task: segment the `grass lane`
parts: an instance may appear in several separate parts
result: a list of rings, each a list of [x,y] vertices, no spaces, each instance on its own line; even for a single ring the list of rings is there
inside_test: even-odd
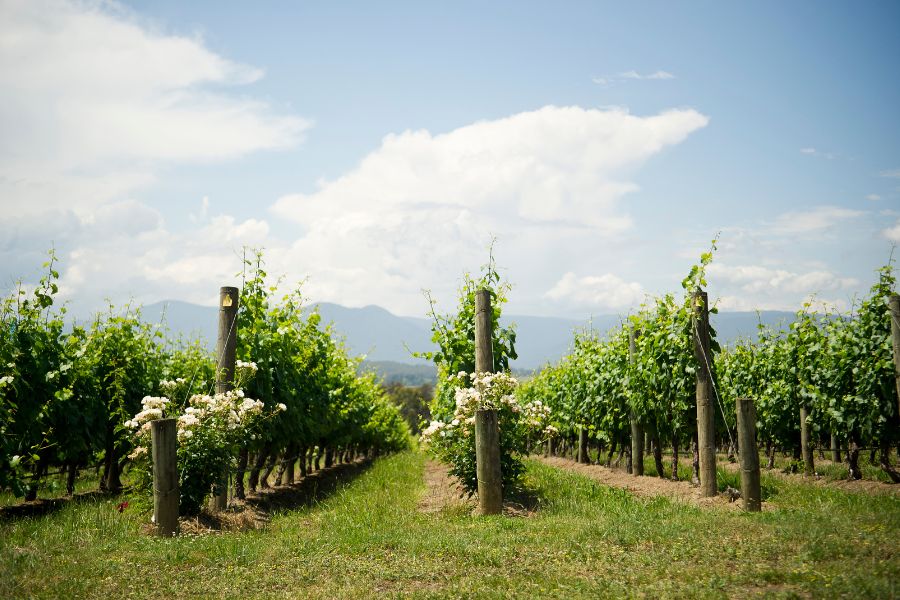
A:
[[[267,530],[159,540],[139,533],[148,513],[130,509],[118,514],[114,501],[76,503],[48,516],[0,522],[0,597],[306,597],[460,596],[465,597],[722,597],[766,594],[775,597],[812,596],[887,597],[898,594],[893,582],[900,581],[900,501],[896,497],[864,495],[781,480],[771,480],[770,510],[756,515],[695,508],[662,498],[642,499],[536,462],[528,462],[527,485],[542,503],[535,516],[474,518],[459,508],[435,514],[421,514],[416,507],[423,491],[423,455],[410,452],[381,459],[319,504],[275,515]]]

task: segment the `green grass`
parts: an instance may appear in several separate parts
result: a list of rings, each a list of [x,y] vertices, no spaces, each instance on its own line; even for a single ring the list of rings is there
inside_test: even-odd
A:
[[[66,497],[66,474],[47,477],[41,480],[38,492],[38,499],[53,499]],[[91,470],[82,472],[75,484],[75,494],[97,491],[99,484],[99,477]],[[22,503],[22,498],[16,496],[8,490],[0,491],[0,507],[12,506]],[[127,475],[123,475],[123,484],[127,479]]]
[[[476,518],[459,509],[424,515],[416,509],[424,489],[422,478],[424,459],[419,453],[406,453],[381,459],[319,504],[276,514],[266,530],[162,540],[139,533],[148,514],[130,509],[119,515],[112,500],[76,503],[47,516],[0,522],[0,598],[37,597],[390,597],[394,596],[433,597],[744,597],[763,593],[775,597],[809,596],[893,597],[900,577],[900,499],[890,495],[865,495],[772,477],[766,511],[755,515],[721,509],[699,509],[662,498],[642,499],[530,460],[525,484],[541,503],[534,516]]]

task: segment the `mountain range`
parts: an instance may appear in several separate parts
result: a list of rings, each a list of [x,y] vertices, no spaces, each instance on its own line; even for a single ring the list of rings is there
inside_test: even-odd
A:
[[[409,383],[423,382],[433,378],[434,368],[427,360],[413,357],[411,353],[432,350],[431,324],[428,319],[395,315],[381,307],[373,305],[357,308],[322,302],[310,306],[307,310],[319,309],[323,324],[332,324],[334,331],[344,339],[352,355],[363,355],[366,362],[382,375]],[[518,358],[511,363],[514,370],[527,372],[557,360],[570,348],[574,330],[589,328],[602,332],[608,331],[620,323],[623,317],[618,315],[600,315],[588,320],[516,315],[505,318],[506,323],[515,323],[517,332],[516,347]],[[144,319],[151,321],[164,321],[172,332],[202,338],[211,348],[215,346],[217,308],[170,300],[145,306],[142,311]],[[794,313],[777,311],[754,312],[724,312],[710,316],[712,325],[717,331],[717,338],[723,345],[742,337],[755,338],[758,323],[784,326],[793,320]]]

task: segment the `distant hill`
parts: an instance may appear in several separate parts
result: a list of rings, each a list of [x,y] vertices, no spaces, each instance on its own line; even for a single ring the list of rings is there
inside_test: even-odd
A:
[[[425,360],[412,357],[410,351],[426,351],[432,348],[430,322],[423,318],[397,316],[380,307],[372,305],[360,308],[350,308],[331,303],[319,303],[308,308],[318,307],[324,324],[333,323],[334,332],[344,337],[352,354],[364,356],[366,363],[380,373],[411,385],[433,379],[433,367]],[[619,324],[623,318],[617,315],[598,315],[589,321],[551,317],[509,316],[503,321],[515,323],[517,328],[516,347],[519,357],[512,365],[515,370],[527,372],[556,360],[570,348],[574,330],[590,328],[604,333]],[[210,348],[215,346],[217,309],[178,301],[165,301],[143,307],[143,319],[154,322],[165,320],[172,332],[205,339]],[[754,312],[725,312],[712,316],[712,326],[717,332],[720,343],[727,344],[741,337],[756,338],[757,323],[785,326],[793,321],[794,313],[764,310],[758,315]]]
[[[386,384],[395,382],[408,386],[419,386],[425,383],[435,383],[437,378],[437,371],[434,363],[412,364],[390,361],[367,361],[361,363],[359,371],[364,372],[374,371]]]

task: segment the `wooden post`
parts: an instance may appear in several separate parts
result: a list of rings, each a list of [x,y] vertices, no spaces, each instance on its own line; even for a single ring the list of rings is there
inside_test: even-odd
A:
[[[891,332],[892,340],[893,360],[895,371],[895,386],[898,404],[898,414],[900,414],[900,294],[892,293],[889,299],[889,311],[891,319]]]
[[[176,418],[151,420],[151,430],[154,502],[154,519],[158,536],[169,537],[176,535],[178,531],[179,501],[179,489],[176,446],[177,439],[176,424]]]
[[[578,463],[589,464],[588,437],[587,427],[583,426],[580,426],[579,431],[579,436]]]
[[[218,330],[216,354],[217,358],[216,381],[216,393],[225,393],[232,390],[235,372],[237,333],[237,316],[239,296],[239,290],[235,287],[221,287],[218,318]],[[213,513],[227,508],[228,494],[228,474],[223,474],[222,478],[215,484],[213,493],[209,503],[209,510]]]
[[[233,390],[233,384],[236,359],[237,325],[236,321],[238,308],[239,294],[238,288],[232,287],[221,287],[220,292],[220,297],[218,319],[218,330],[216,354],[218,360],[216,378],[216,393],[223,393]]]
[[[492,311],[490,293],[486,288],[476,291],[475,338],[476,346],[475,350],[476,372],[494,372],[493,350],[492,343]]]
[[[502,478],[500,460],[499,433],[496,410],[478,410],[475,415],[476,453],[476,465],[478,488],[479,513],[483,515],[493,515],[502,513]]]
[[[715,444],[715,414],[711,396],[711,357],[709,336],[708,297],[706,292],[698,289],[693,295],[693,305],[694,309],[693,320],[695,357],[697,361],[696,382],[696,403],[701,497],[712,497],[717,495]]]
[[[838,464],[842,463],[841,456],[840,447],[840,443],[838,438],[833,432],[830,437],[830,442],[832,455],[832,459],[833,463]]]
[[[753,399],[739,398],[736,402],[736,407],[738,442],[741,471],[741,491],[744,509],[753,512],[761,511],[761,492],[759,459],[756,435],[756,414]]]
[[[636,476],[644,476],[644,440],[645,436],[643,427],[637,416],[636,412],[632,408],[630,412],[631,437],[632,473]],[[634,363],[636,359],[636,337],[637,333],[632,326],[629,341],[629,362]]]
[[[801,455],[804,462],[804,473],[809,476],[813,476],[815,473],[813,451],[810,442],[809,426],[807,422],[808,410],[805,405],[801,405],[800,412]]]
[[[479,513],[483,515],[502,514],[502,477],[500,459],[500,445],[497,410],[477,410],[475,417],[476,469],[478,487]],[[490,294],[489,290],[481,289],[476,292],[475,335],[475,353],[476,373],[494,372],[494,366],[492,346],[492,312]]]

